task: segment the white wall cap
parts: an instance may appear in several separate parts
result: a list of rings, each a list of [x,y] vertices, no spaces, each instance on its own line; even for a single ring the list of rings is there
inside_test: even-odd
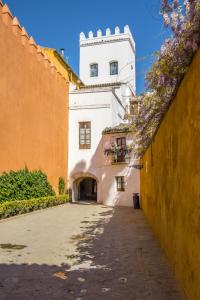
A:
[[[106,36],[110,36],[111,35],[111,31],[110,28],[107,28],[106,31]]]
[[[86,38],[84,32],[81,32],[80,35],[80,41],[83,40],[87,39]]]
[[[93,32],[94,31],[89,31],[88,37],[91,38],[93,38],[94,37]]]
[[[128,33],[127,34],[131,33],[130,30],[129,26],[127,25],[125,26],[124,27],[124,33]]]
[[[100,28],[97,32],[97,37],[101,37],[102,35],[102,30]]]
[[[115,33],[116,35],[120,34],[120,29],[117,25],[115,28]]]

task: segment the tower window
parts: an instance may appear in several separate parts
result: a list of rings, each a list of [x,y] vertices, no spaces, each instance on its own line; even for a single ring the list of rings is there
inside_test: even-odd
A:
[[[90,77],[98,77],[98,64],[94,63],[96,64],[91,64],[90,67]]]
[[[91,122],[79,122],[79,149],[90,149],[91,147]]]
[[[118,73],[118,62],[116,61],[114,61],[110,63],[110,75],[117,75]]]

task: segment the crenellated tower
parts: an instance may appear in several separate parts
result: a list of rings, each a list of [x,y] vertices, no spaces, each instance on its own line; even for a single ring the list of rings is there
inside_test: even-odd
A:
[[[129,85],[133,93],[135,94],[135,42],[132,35],[128,25],[127,24],[124,28],[123,32],[120,32],[120,28],[117,25],[113,34],[110,29],[111,28],[107,28],[104,35],[101,29],[98,30],[96,35],[91,31],[89,32],[87,37],[83,32],[80,35],[80,77],[83,82],[87,85],[92,85],[122,83]]]

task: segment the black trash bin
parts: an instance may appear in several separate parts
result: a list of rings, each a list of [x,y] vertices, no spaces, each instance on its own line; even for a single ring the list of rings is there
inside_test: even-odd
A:
[[[133,193],[133,205],[134,209],[140,209],[139,194],[140,193]]]

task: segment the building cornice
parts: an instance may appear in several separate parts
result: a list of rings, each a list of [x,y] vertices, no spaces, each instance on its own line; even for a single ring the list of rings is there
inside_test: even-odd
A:
[[[80,105],[82,106],[78,105],[76,106],[77,105],[71,106],[70,105],[69,110],[78,110],[93,109],[103,109],[107,108],[105,109],[111,108],[111,105],[109,104],[95,104],[93,105]]]
[[[90,85],[86,85],[81,87],[80,90],[74,90],[69,93],[71,94],[84,93],[88,93],[105,92],[112,92],[114,88],[115,89],[119,89],[122,84],[121,82],[114,82],[110,83],[106,83]]]
[[[126,42],[128,41],[133,51],[134,54],[135,52],[135,47],[133,43],[133,41],[132,43],[129,37],[126,38],[120,38],[116,39],[116,38],[112,40],[110,39],[102,40],[84,41],[84,43],[82,43],[81,42],[80,47],[85,47],[97,45],[103,44],[107,44],[121,42],[126,41]]]
[[[83,89],[71,91],[69,94],[79,94],[94,93],[99,93],[108,92],[112,93],[112,88],[110,87],[108,88],[99,88]]]

